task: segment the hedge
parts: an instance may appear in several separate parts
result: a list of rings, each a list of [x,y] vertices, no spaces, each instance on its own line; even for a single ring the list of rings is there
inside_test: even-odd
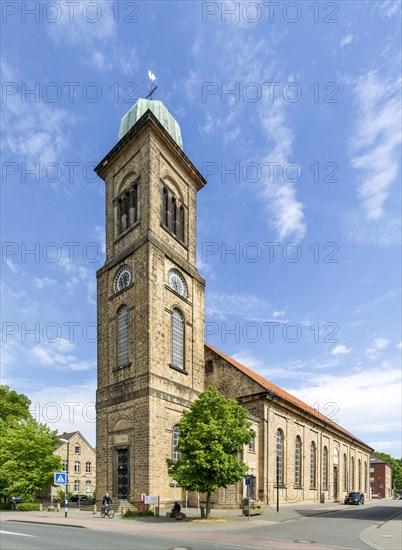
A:
[[[40,509],[40,505],[35,503],[23,503],[16,505],[16,510],[21,511],[39,511]]]

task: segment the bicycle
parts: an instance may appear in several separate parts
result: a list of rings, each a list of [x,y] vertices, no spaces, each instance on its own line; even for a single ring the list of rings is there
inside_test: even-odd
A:
[[[112,519],[113,518],[115,513],[113,509],[108,505],[109,506],[102,506],[100,514],[102,518],[105,518],[106,516],[110,519]]]

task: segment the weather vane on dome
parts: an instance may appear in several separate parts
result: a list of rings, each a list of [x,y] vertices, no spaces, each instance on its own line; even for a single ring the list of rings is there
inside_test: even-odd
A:
[[[158,87],[156,83],[155,84],[156,77],[149,69],[148,72],[148,76],[151,82],[150,85],[150,87],[148,95],[147,94],[146,99],[151,99],[152,101],[152,97],[154,93]]]

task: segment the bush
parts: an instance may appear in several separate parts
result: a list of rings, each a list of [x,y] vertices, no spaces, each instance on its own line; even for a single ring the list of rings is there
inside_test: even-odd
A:
[[[123,517],[126,518],[141,517],[141,512],[138,510],[128,510],[124,513]]]
[[[40,508],[39,504],[34,503],[30,503],[26,502],[27,503],[22,503],[17,505],[16,508],[16,510],[21,511],[38,511],[41,509]]]
[[[0,503],[0,510],[11,510],[12,508],[12,507],[11,503]]]
[[[127,510],[123,515],[124,518],[138,518],[142,517],[143,513],[139,510]],[[145,510],[144,511],[144,517],[152,517],[155,515],[153,510],[147,509]]]

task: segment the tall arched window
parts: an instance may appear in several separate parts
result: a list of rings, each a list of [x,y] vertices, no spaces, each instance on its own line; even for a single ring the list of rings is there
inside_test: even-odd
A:
[[[177,368],[184,369],[184,318],[182,314],[179,310],[175,308],[172,312],[172,366]]]
[[[180,457],[180,453],[177,449],[179,440],[179,435],[180,435],[178,426],[177,425],[173,427],[172,438],[172,458],[173,462],[176,462]]]
[[[367,462],[365,462],[364,465],[364,492],[367,492],[368,484],[367,486],[368,476],[368,469]]]
[[[354,490],[355,488],[355,464],[354,457],[352,457],[351,460],[351,485],[350,490]]]
[[[284,438],[282,430],[279,429],[277,430],[276,445],[277,456],[276,471],[277,476],[276,479],[278,485],[284,485],[283,470],[284,459],[283,448],[283,442]]]
[[[323,468],[322,474],[322,478],[323,490],[327,490],[328,488],[328,450],[326,446],[324,446],[323,451],[323,464],[322,468]]]
[[[316,487],[316,445],[314,441],[311,443],[310,450],[310,487]]]
[[[358,491],[361,492],[361,461],[362,460],[358,459]]]
[[[300,436],[297,436],[295,442],[295,485],[297,486],[301,486],[301,482],[302,462],[301,449],[302,445]]]
[[[346,491],[347,491],[347,457],[346,452],[343,456],[343,490]]]
[[[126,306],[122,306],[118,311],[117,316],[117,366],[120,367],[124,366],[128,364],[128,310]]]

